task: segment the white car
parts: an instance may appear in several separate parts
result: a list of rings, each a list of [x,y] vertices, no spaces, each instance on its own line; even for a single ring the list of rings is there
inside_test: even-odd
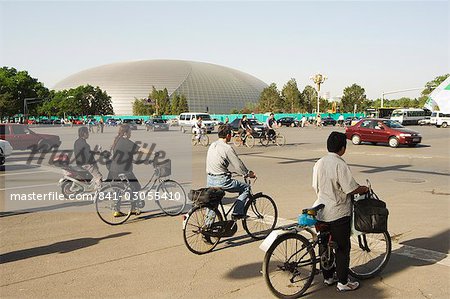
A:
[[[12,152],[13,149],[11,145],[8,141],[0,139],[0,165],[3,165],[5,162],[5,158],[13,153]]]

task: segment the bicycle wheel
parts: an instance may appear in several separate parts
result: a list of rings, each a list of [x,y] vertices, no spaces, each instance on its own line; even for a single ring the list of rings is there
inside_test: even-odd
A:
[[[246,138],[245,143],[246,146],[250,148],[252,148],[254,146],[255,142],[254,137],[252,135],[248,135]]]
[[[285,135],[279,134],[275,137],[275,143],[279,146],[284,146],[286,144],[286,140],[284,136]]]
[[[223,221],[223,217],[217,208],[204,207],[195,207],[188,213],[183,225],[183,237],[186,247],[192,252],[199,255],[207,253],[213,250],[220,240],[220,237],[213,237],[205,235],[204,232],[215,222]]]
[[[209,145],[209,137],[205,134],[203,135],[202,136],[200,140],[200,142],[204,147],[205,145],[205,147]]]
[[[118,183],[116,184],[112,184],[104,187],[97,192],[94,197],[96,209],[98,215],[102,221],[110,225],[118,225],[123,223],[129,219],[131,215],[133,204],[131,199],[131,195],[127,191],[127,190],[123,184]]]
[[[365,279],[373,277],[380,273],[384,268],[388,262],[391,254],[391,239],[389,233],[385,232],[386,233],[370,233],[351,237],[350,268],[350,274],[354,277],[360,279]]]
[[[181,214],[185,208],[187,199],[186,194],[182,186],[177,182],[173,180],[165,180],[157,187],[155,197],[157,193],[159,198],[156,202],[157,204],[164,213],[170,216],[175,216]]]
[[[316,258],[314,250],[309,241],[301,235],[294,233],[288,233],[278,237],[265,254],[263,265],[263,273],[266,283],[273,294],[279,298],[297,298],[303,294],[309,287],[313,281],[316,269]]]
[[[277,220],[277,208],[275,203],[271,197],[261,194],[255,197],[254,197],[246,204],[244,212],[248,217],[243,220],[243,227],[250,236],[255,239],[263,239],[275,228]]]
[[[233,144],[237,147],[239,147],[242,143],[242,141],[240,135],[238,134],[237,136],[236,134],[233,138]]]
[[[197,138],[196,134],[193,134],[191,140],[192,145],[195,146],[196,146],[198,142],[198,138]]]
[[[262,145],[267,147],[269,144],[269,138],[268,140],[267,136],[262,136],[260,139],[261,146]]]

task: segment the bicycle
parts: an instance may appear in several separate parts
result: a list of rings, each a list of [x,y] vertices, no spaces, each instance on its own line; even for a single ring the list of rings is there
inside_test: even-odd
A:
[[[276,133],[270,136],[269,137],[268,131],[265,131],[265,132],[261,134],[260,140],[260,144],[264,146],[268,146],[270,142],[274,143],[278,146],[283,146],[286,144],[286,140],[285,136],[276,131]]]
[[[317,222],[315,226],[317,233],[310,228],[315,224],[305,225],[297,225],[285,228],[283,234],[274,240],[269,236],[259,248],[263,249],[268,248],[265,255],[263,265],[263,273],[266,283],[273,294],[279,298],[297,298],[304,294],[311,284],[317,271],[316,264],[320,264],[322,269],[331,269],[335,264],[334,251],[337,245],[332,240],[327,223]],[[388,231],[380,234],[363,233],[357,236],[351,236],[350,275],[358,279],[365,279],[373,277],[382,271],[388,262],[391,254],[391,240]],[[317,212],[325,206],[321,204],[316,207],[302,210],[306,214],[314,219]],[[307,238],[299,233],[306,232],[310,234],[312,238]]]
[[[213,250],[217,245],[222,237],[232,237],[237,231],[237,220],[228,220],[228,216],[236,205],[236,200],[226,213],[222,202],[225,192],[219,188],[212,188],[218,190],[219,195],[213,198],[207,198],[203,201],[201,196],[194,196],[192,199],[194,205],[188,213],[184,216],[183,227],[183,237],[186,247],[192,252],[199,255],[207,253]],[[251,238],[258,240],[265,238],[275,227],[277,221],[278,213],[276,205],[274,201],[271,197],[260,192],[253,194],[250,187],[250,194],[247,200],[244,209],[245,216],[242,220],[242,224],[244,229]],[[251,181],[245,176],[244,181],[251,186]],[[211,188],[205,188],[199,190],[206,190]],[[219,212],[219,205],[221,209]]]
[[[207,146],[209,145],[209,138],[207,134],[206,135],[206,130],[202,128],[202,132],[198,134],[194,133],[193,134],[191,140],[192,145],[195,146],[198,144],[200,144],[206,147]]]
[[[137,192],[131,192],[130,183],[124,174],[119,175],[120,181],[111,183],[95,193],[94,198],[97,213],[101,220],[110,225],[118,225],[127,221],[132,214],[139,215],[145,204],[145,200],[154,200],[164,214],[171,216],[176,216],[181,214],[185,208],[187,199],[186,194],[182,186],[174,180],[165,178],[171,175],[171,164],[169,159],[160,163],[153,161],[154,172],[146,185]],[[117,212],[121,213],[120,218],[113,214]]]
[[[254,146],[255,142],[254,138],[250,132],[246,131],[241,133],[236,134],[233,138],[233,144],[238,147],[242,145],[243,147],[244,145],[246,146],[250,148],[251,148]]]

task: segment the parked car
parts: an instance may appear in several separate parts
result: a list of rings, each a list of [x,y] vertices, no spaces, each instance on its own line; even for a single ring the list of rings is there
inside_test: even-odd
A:
[[[72,120],[73,125],[83,125],[84,124],[83,120]]]
[[[28,119],[27,122],[28,125],[37,124],[37,121],[34,119]]]
[[[265,129],[264,125],[257,120],[255,119],[248,119],[250,125],[253,130],[252,135],[256,137],[259,136],[260,133],[265,130]],[[235,118],[229,125],[233,133],[233,135],[237,133],[240,127],[240,124],[241,118]]]
[[[277,120],[279,126],[294,127],[298,127],[300,122],[293,117],[284,117]]]
[[[425,118],[418,121],[418,124],[421,126],[425,125],[429,125],[431,124],[431,120],[430,117],[425,117]]]
[[[322,125],[325,126],[330,125],[335,126],[337,122],[336,120],[331,117],[327,117],[322,119]]]
[[[61,143],[60,137],[56,135],[46,134],[42,134],[34,132],[25,125],[10,123],[6,124],[0,124],[0,139],[5,140],[9,142],[14,150],[20,150],[31,149],[32,147],[36,147],[42,151],[47,151],[54,147],[59,147]]]
[[[155,131],[168,131],[169,129],[169,124],[165,123],[167,122],[161,118],[151,118],[145,122],[147,132],[148,131],[150,130]]]
[[[392,148],[398,147],[400,144],[404,144],[413,147],[420,143],[421,143],[422,137],[419,133],[413,130],[407,129],[398,122],[386,119],[362,119],[355,126],[346,127],[346,132],[347,139],[351,140],[353,144],[358,145],[364,142],[371,142],[372,144],[383,143],[388,143]]]
[[[187,113],[181,113],[179,117],[179,124],[181,127],[181,131],[184,132],[188,131],[191,132],[194,125],[198,118],[199,117],[201,117],[204,125],[206,127],[207,133],[211,133],[214,129],[215,124],[212,119],[210,115],[207,113],[185,112]]]
[[[39,122],[39,124],[48,125],[53,125],[53,121],[49,119],[41,119]]]
[[[6,157],[12,154],[12,151],[13,149],[11,145],[8,141],[0,139],[0,165],[4,165]]]
[[[131,130],[137,130],[137,124],[134,119],[123,119],[122,123],[127,124],[129,125]]]

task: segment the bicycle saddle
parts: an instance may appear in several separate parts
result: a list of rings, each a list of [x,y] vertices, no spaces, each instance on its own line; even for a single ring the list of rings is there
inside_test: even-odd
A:
[[[317,212],[325,207],[325,205],[324,204],[320,204],[316,206],[311,208],[307,208],[302,210],[302,213],[305,214],[316,216]]]

